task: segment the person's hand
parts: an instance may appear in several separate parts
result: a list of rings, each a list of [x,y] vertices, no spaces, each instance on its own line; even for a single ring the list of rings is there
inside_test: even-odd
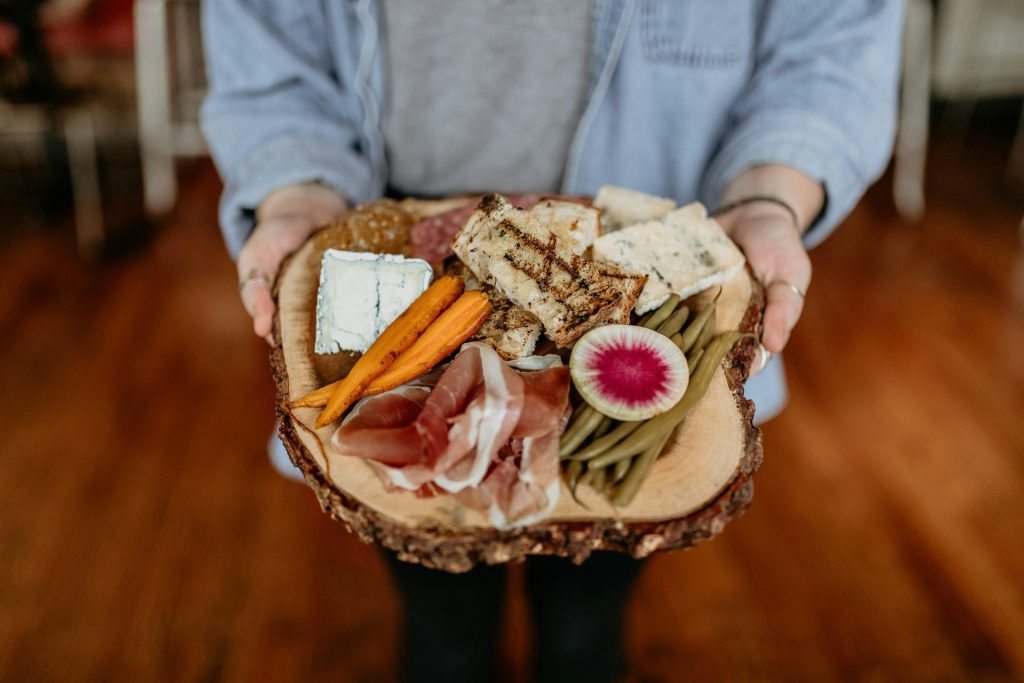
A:
[[[791,216],[785,209],[768,203],[756,203],[735,209],[717,218],[724,229],[743,251],[754,275],[765,286],[766,302],[761,343],[767,351],[774,354],[782,351],[801,315],[804,303],[804,296],[811,281],[811,263]],[[754,368],[760,368],[767,358],[755,360]]]
[[[243,306],[252,318],[254,333],[272,344],[272,322],[275,308],[272,296],[272,286],[284,259],[302,245],[315,230],[327,223],[344,210],[346,202],[339,194],[322,185],[308,184],[287,187],[271,193],[262,203],[257,212],[257,224],[239,253],[237,261],[239,288]]]

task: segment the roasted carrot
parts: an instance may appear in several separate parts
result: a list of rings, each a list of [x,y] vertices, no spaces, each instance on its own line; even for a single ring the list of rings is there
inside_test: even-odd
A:
[[[412,346],[399,356],[390,367],[364,390],[362,396],[379,394],[401,385],[430,370],[476,332],[485,322],[491,311],[490,301],[479,292],[466,292],[428,327]],[[337,380],[291,402],[289,407],[321,407],[327,404],[330,397],[343,380]]]
[[[317,427],[323,427],[337,420],[363,392],[372,381],[385,372],[404,351],[409,348],[430,324],[459,297],[465,284],[459,277],[445,276],[438,279],[399,316],[378,338],[355,364],[350,372],[334,389],[323,411],[317,421]]]
[[[340,385],[343,380],[339,380],[315,390],[289,403],[290,408],[307,407],[321,407],[325,406],[336,388]]]
[[[398,358],[386,372],[376,378],[364,391],[364,395],[373,395],[395,388],[429,371],[479,330],[490,314],[493,307],[485,294],[479,290],[464,293],[424,331],[422,335]]]
[[[371,383],[361,395],[375,395],[399,386],[428,371],[475,333],[485,322],[491,311],[490,302],[479,292],[466,292],[431,324],[410,348],[398,357],[386,372]],[[339,380],[313,391],[290,403],[290,407],[321,407],[327,404],[330,397],[343,380]],[[428,361],[432,350],[436,360]],[[399,383],[393,383],[397,377],[404,378]]]

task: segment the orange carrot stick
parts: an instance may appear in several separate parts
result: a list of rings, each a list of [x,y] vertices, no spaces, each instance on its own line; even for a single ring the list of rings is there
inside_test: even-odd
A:
[[[486,294],[480,291],[471,291],[464,293],[398,358],[386,372],[376,378],[365,390],[363,395],[374,395],[397,387],[427,372],[439,363],[479,330],[491,313],[492,306]]]
[[[316,427],[323,427],[337,420],[363,392],[374,379],[385,372],[404,351],[410,347],[423,332],[462,292],[465,283],[458,277],[445,276],[438,279],[403,312],[380,336],[360,358],[349,373],[335,388],[316,423]]]
[[[289,407],[293,408],[306,407],[321,407],[325,406],[333,393],[343,380],[338,380],[313,391],[289,403]]]

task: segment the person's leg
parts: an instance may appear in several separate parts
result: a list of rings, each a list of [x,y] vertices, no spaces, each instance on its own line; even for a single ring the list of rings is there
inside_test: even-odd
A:
[[[449,683],[490,681],[495,679],[496,653],[504,603],[505,570],[503,566],[481,566],[463,574],[451,574],[400,561],[391,552],[385,552],[399,594],[404,613],[401,643],[403,652],[399,671],[402,681],[442,681]]]
[[[579,567],[564,558],[536,557],[528,559],[526,573],[527,588],[535,627],[535,679],[538,683],[576,681],[598,682],[619,680],[624,672],[623,625],[624,610],[643,563],[625,555],[614,553],[596,553]]]

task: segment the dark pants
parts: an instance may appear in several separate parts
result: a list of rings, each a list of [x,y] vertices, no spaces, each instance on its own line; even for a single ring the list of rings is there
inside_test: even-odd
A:
[[[623,643],[623,611],[643,563],[618,553],[596,553],[581,566],[574,566],[565,558],[533,557],[526,562],[526,585],[534,626],[534,680],[539,682],[618,681],[624,670]],[[496,680],[496,655],[502,618],[506,570],[504,566],[482,566],[464,574],[450,574],[399,561],[390,553],[386,556],[404,608],[402,679],[406,681],[485,682]]]

